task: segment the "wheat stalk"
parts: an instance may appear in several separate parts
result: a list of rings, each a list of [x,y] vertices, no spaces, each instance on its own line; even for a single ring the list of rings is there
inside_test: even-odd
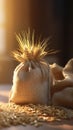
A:
[[[19,49],[18,50],[13,52],[13,54],[14,58],[20,62],[22,62],[30,60],[35,61],[40,61],[44,60],[44,57],[48,54],[56,53],[57,52],[52,49],[47,51],[46,52],[47,44],[48,40],[45,40],[41,41],[40,39],[37,41],[35,41],[34,32],[33,32],[31,37],[30,30],[27,31],[29,32],[23,32],[22,35],[20,34],[17,35],[16,33],[16,38],[19,44]]]

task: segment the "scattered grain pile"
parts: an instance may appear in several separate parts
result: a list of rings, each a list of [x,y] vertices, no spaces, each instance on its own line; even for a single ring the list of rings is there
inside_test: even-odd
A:
[[[14,125],[14,126],[17,125],[21,125],[26,126],[27,124],[36,126],[37,127],[41,126],[43,122],[61,121],[63,119],[69,119],[70,111],[68,115],[68,112],[66,110],[60,107],[41,105],[35,105],[31,104],[25,105],[22,106],[11,103],[0,103],[0,128],[7,127]],[[71,111],[71,116],[73,116],[73,111]]]

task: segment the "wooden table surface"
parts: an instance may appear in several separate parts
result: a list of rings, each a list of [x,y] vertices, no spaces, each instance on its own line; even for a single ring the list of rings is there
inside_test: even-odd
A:
[[[46,124],[45,122],[43,125],[43,126],[37,128],[33,126],[28,125],[24,127],[25,126],[13,126],[8,128],[4,128],[1,130],[73,130],[73,120],[64,120],[66,121],[58,122],[51,122]],[[9,92],[11,88],[11,85],[0,85],[0,102],[8,102],[8,98]]]

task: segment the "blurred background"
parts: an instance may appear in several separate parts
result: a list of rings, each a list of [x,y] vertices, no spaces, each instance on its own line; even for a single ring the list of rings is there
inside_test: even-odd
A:
[[[15,68],[19,63],[16,61],[12,59],[10,55],[12,51],[17,49],[18,45],[18,44],[15,37],[15,33],[19,33],[24,30],[27,30],[29,26],[31,30],[35,29],[36,35],[36,37],[42,36],[42,39],[49,37],[51,37],[50,41],[49,41],[51,45],[51,48],[53,48],[60,51],[58,54],[49,56],[48,57],[50,63],[54,63],[55,62],[62,66],[64,66],[67,62],[69,59],[73,57],[73,7],[72,0],[30,0],[0,0],[0,84],[12,84],[13,71]],[[48,46],[49,48],[49,44],[48,42]]]

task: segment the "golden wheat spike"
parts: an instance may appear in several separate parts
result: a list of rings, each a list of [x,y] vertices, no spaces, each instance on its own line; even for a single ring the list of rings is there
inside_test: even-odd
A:
[[[18,51],[14,51],[16,52],[13,52],[13,55],[16,60],[17,58],[17,61],[21,62],[25,61],[24,60],[21,55]]]
[[[47,54],[51,54],[57,52],[52,49],[47,51],[46,51],[48,40],[49,39],[41,41],[40,39],[37,41],[35,41],[34,31],[31,36],[30,30],[26,31],[28,32],[24,32],[21,34],[16,35],[16,38],[19,44],[19,48],[18,51],[13,52],[13,56],[16,57],[14,58],[21,62],[25,62],[26,60],[29,61],[27,60],[40,61],[38,62],[42,61]]]

